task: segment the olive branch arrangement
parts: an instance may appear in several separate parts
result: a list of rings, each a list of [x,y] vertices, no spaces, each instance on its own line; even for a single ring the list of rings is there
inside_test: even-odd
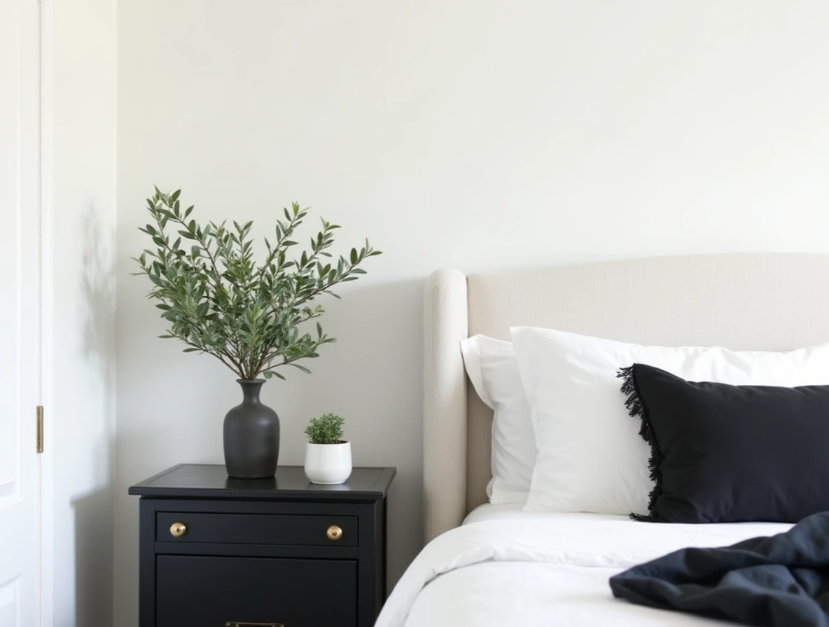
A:
[[[335,261],[327,250],[334,244],[334,232],[339,226],[322,220],[322,229],[310,241],[310,249],[289,260],[288,253],[298,243],[292,238],[309,211],[294,203],[276,223],[274,240],[265,239],[266,256],[260,266],[253,259],[253,243],[250,237],[252,222],[241,224],[234,221],[232,228],[211,222],[203,226],[190,217],[194,207],[180,208],[181,189],[167,195],[156,187],[154,195],[146,201],[153,222],[139,229],[151,238],[155,249],[145,249],[136,260],[141,270],[134,275],[146,275],[153,284],[147,298],[159,301],[156,306],[170,327],[162,337],[179,339],[188,346],[183,351],[207,353],[217,358],[243,380],[253,380],[260,376],[285,378],[276,368],[288,365],[309,373],[298,361],[317,357],[320,345],[334,342],[317,321],[315,334],[300,331],[300,326],[325,312],[320,305],[312,306],[313,301],[323,293],[339,298],[331,289],[338,284],[356,280],[366,272],[360,267],[367,258],[381,254],[366,241],[362,249],[352,248],[348,258],[341,256]]]

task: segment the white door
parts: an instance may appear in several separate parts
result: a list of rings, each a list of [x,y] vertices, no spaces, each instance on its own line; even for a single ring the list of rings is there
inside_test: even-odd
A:
[[[38,549],[40,523],[38,462],[36,450],[36,407],[38,403],[40,374],[39,259],[40,204],[39,195],[39,13],[37,0],[0,0],[0,627],[31,627],[37,625],[39,588]]]

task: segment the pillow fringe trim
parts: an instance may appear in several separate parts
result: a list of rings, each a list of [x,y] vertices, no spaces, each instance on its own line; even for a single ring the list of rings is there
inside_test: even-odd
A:
[[[657,499],[662,493],[661,455],[653,428],[647,410],[637,388],[634,373],[635,364],[628,367],[620,368],[617,372],[617,378],[622,379],[621,392],[626,396],[625,405],[631,417],[639,417],[641,422],[639,434],[650,447],[649,468],[651,481],[654,481],[654,486],[649,495],[648,515],[631,513],[630,518],[637,521],[646,522],[660,522],[660,518],[656,506]]]

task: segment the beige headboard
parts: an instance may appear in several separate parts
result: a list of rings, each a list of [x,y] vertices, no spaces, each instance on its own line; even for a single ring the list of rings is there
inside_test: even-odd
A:
[[[652,258],[560,267],[509,274],[468,275],[452,270],[437,271],[428,280],[425,298],[424,445],[425,540],[459,525],[470,510],[486,500],[485,488],[490,476],[490,434],[492,413],[480,400],[466,380],[459,341],[477,333],[508,340],[510,326],[539,326],[645,344],[678,345],[722,345],[733,349],[784,350],[829,341],[829,255],[763,254],[734,254]]]

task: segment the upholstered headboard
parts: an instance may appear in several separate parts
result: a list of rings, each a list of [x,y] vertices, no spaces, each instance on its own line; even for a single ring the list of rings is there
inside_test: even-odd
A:
[[[485,488],[490,476],[490,435],[492,412],[481,402],[467,380],[458,342],[476,333],[509,340],[511,326],[539,326],[645,344],[678,345],[720,345],[739,350],[784,350],[829,341],[829,255],[769,254],[734,254],[652,258],[560,267],[509,274],[465,275],[455,270],[438,270],[428,280],[425,298],[424,441],[425,540],[459,525],[470,510],[486,500]]]

